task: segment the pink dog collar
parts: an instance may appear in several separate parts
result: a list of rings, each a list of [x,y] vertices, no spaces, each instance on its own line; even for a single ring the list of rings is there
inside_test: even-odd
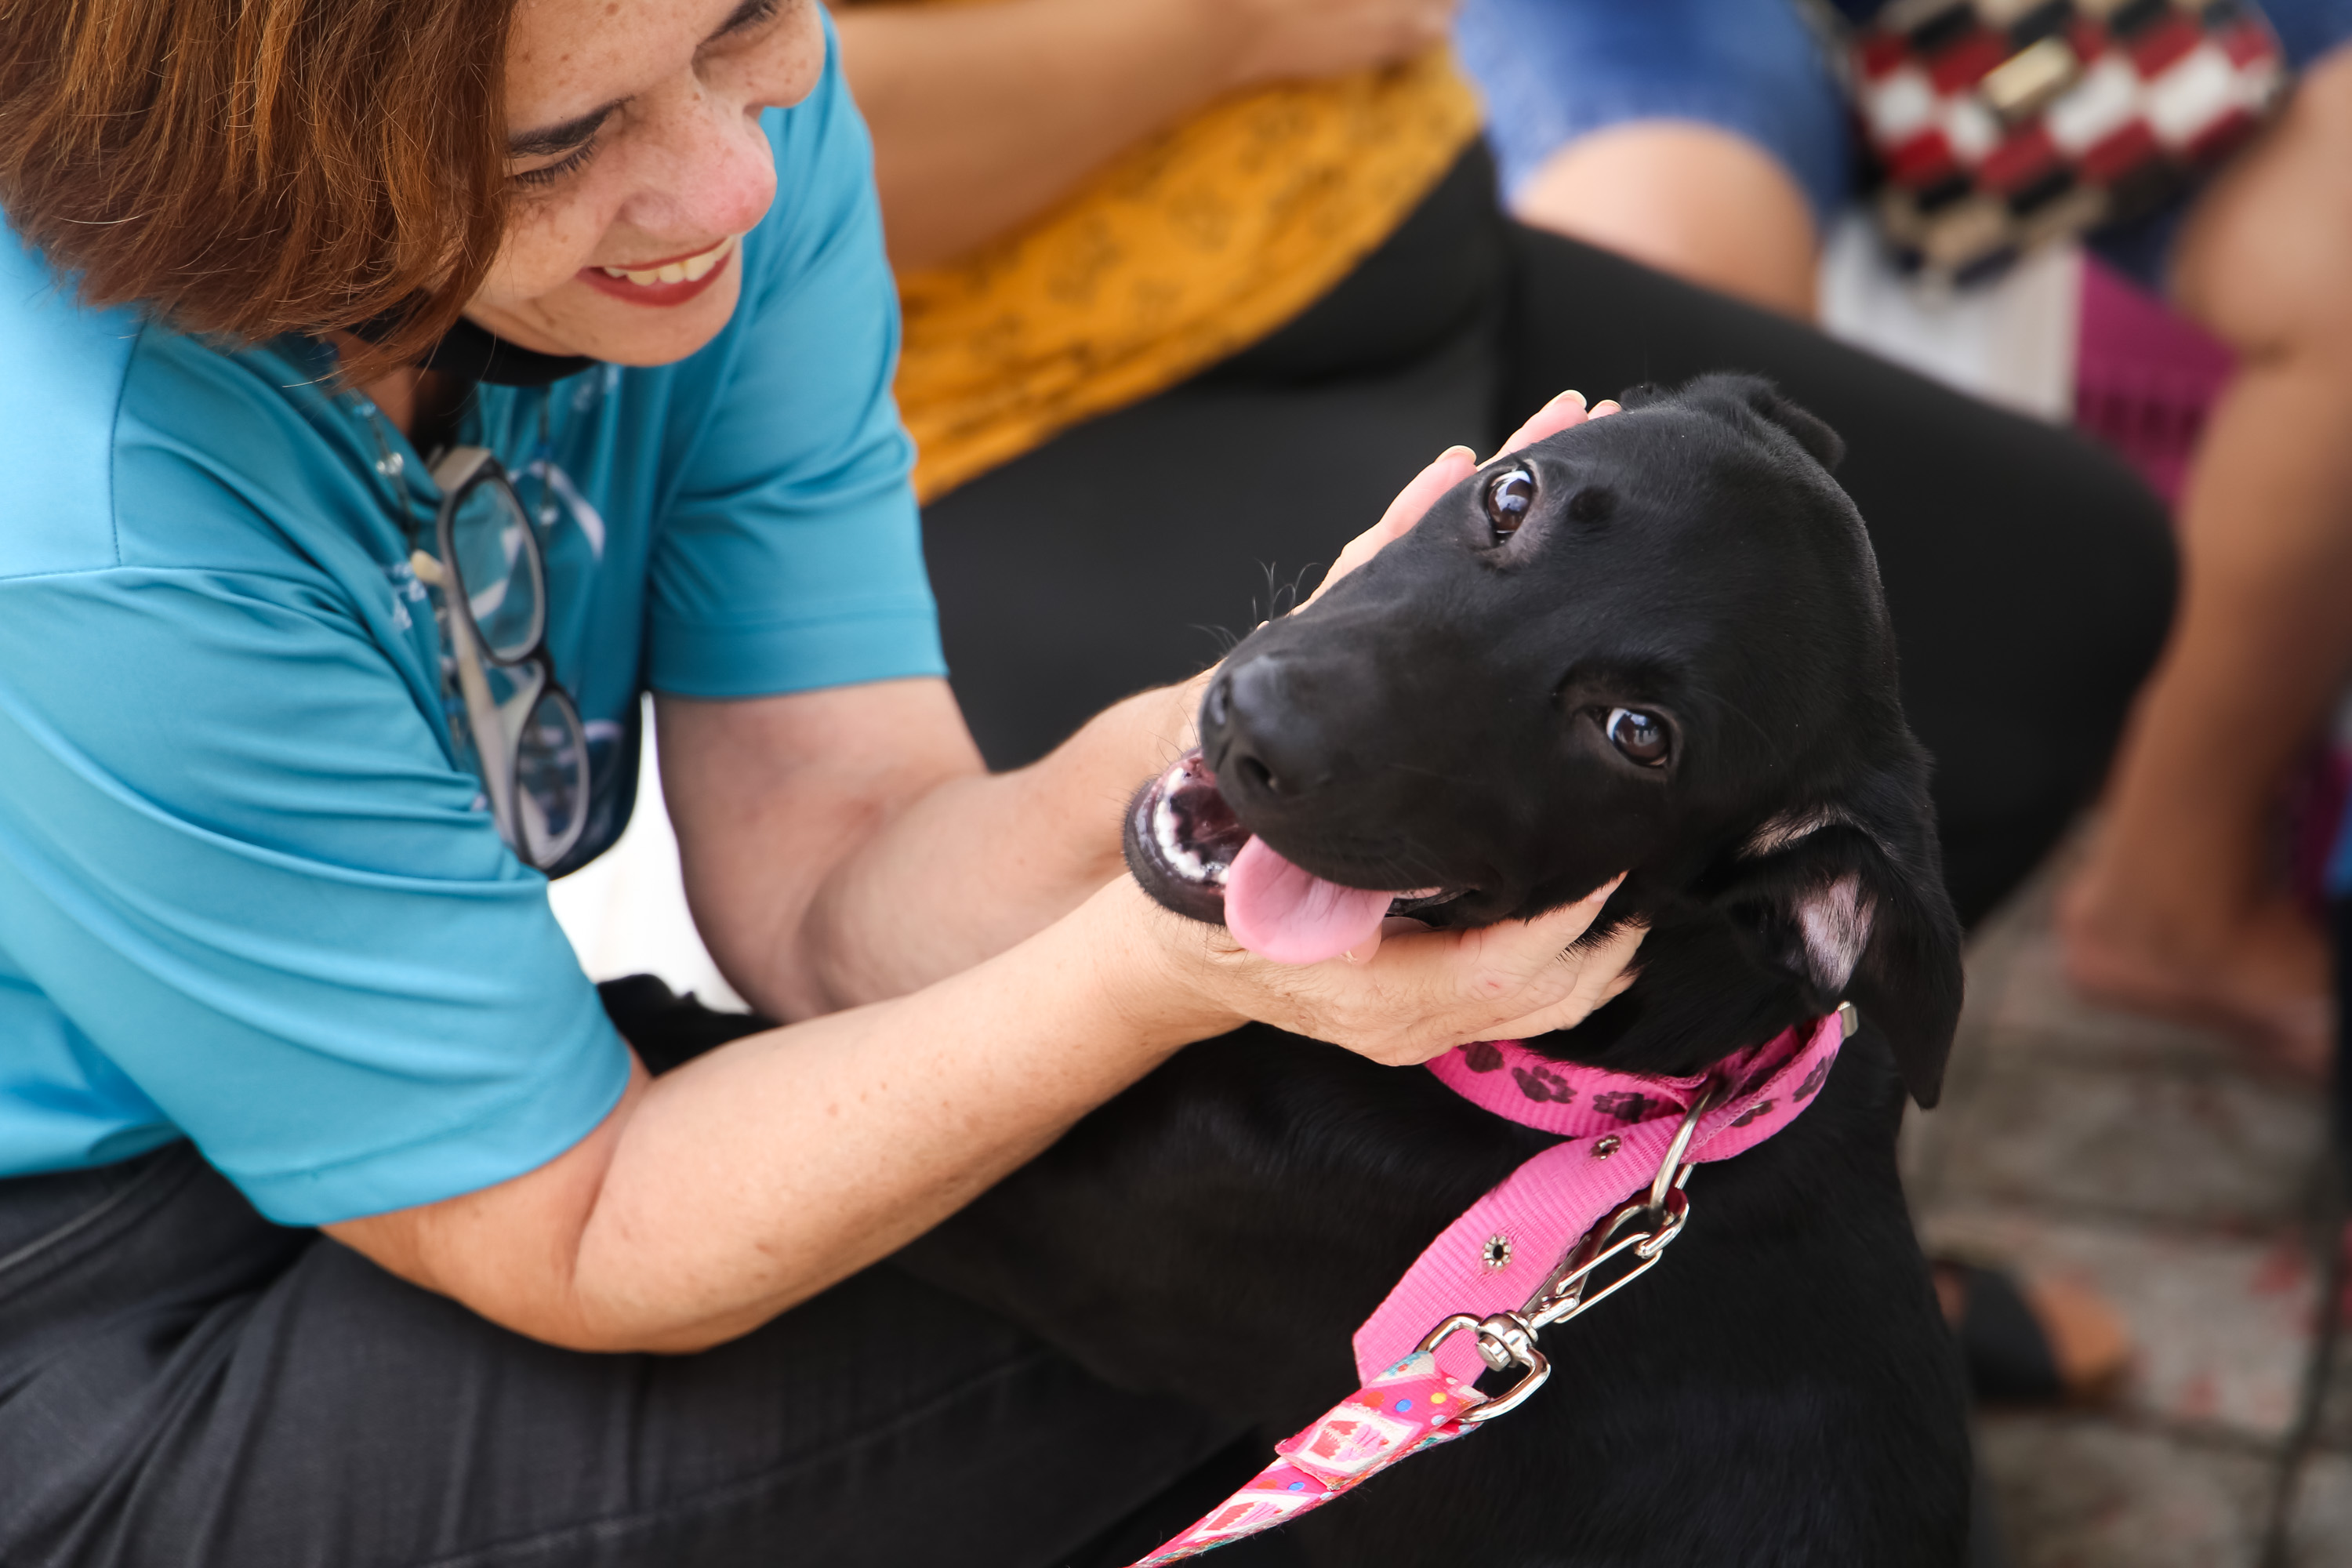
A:
[[[1691,1078],[1643,1077],[1548,1060],[1514,1040],[1459,1046],[1427,1065],[1449,1088],[1488,1110],[1564,1139],[1525,1163],[1433,1241],[1353,1338],[1362,1388],[1276,1449],[1277,1458],[1232,1498],[1132,1567],[1155,1568],[1257,1532],[1318,1507],[1415,1452],[1465,1435],[1528,1397],[1549,1372],[1532,1333],[1589,1308],[1654,1262],[1683,1224],[1682,1184],[1694,1165],[1742,1153],[1790,1123],[1822,1088],[1855,1017],[1849,1005],[1833,1014],[1726,1059],[1709,1073]],[[1615,1283],[1583,1300],[1581,1269],[1631,1253],[1633,1268]],[[1490,1400],[1470,1385],[1490,1365],[1499,1372],[1515,1362],[1526,1371],[1517,1387]]]

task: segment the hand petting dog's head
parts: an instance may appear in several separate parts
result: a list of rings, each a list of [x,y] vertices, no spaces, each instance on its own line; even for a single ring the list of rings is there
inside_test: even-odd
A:
[[[1638,984],[1578,1029],[1543,1043],[1563,1055],[1639,1070],[1685,1071],[1850,996],[1887,1034],[1915,1099],[1933,1102],[1959,1002],[1958,932],[1942,886],[1923,754],[1900,711],[1894,639],[1863,521],[1828,473],[1843,451],[1835,434],[1759,378],[1713,374],[1671,393],[1644,388],[1623,397],[1624,411],[1492,460],[1434,505],[1419,525],[1305,610],[1263,627],[1234,650],[1202,703],[1202,751],[1139,794],[1128,826],[1129,859],[1142,884],[1173,910],[1225,923],[1268,956],[1307,962],[1344,949],[1392,911],[1450,926],[1525,917],[1578,899],[1622,869],[1631,873],[1603,919],[1650,921]]]

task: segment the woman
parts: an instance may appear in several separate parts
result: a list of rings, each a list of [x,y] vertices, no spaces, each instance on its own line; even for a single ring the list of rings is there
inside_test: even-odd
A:
[[[2130,694],[2156,655],[2170,603],[2171,555],[2161,508],[2115,459],[2068,434],[1988,407],[1769,312],[1500,215],[1474,96],[1433,39],[1452,6],[1405,0],[998,0],[844,7],[844,64],[872,123],[886,224],[901,272],[908,339],[898,395],[919,444],[925,540],[957,693],[992,763],[1039,757],[1088,713],[1126,692],[1191,673],[1330,558],[1328,520],[1377,507],[1433,443],[1486,447],[1559,384],[1606,392],[1731,367],[1767,374],[1846,438],[1840,477],[1869,522],[1900,642],[1908,716],[1934,754],[1948,880],[1964,921],[1979,920],[2038,862],[2103,772]]]
[[[0,432],[16,486],[0,548],[0,1561],[71,1565],[746,1561],[1058,1563],[1234,1436],[1202,1414],[1111,1391],[1012,1328],[868,1268],[1182,1044],[1260,1016],[1391,1062],[1580,1017],[1617,984],[1632,942],[1564,957],[1595,903],[1483,936],[1393,939],[1367,963],[1278,972],[1153,909],[1118,872],[1115,803],[1181,743],[1194,691],[1150,691],[1103,714],[1037,767],[986,777],[943,683],[889,380],[896,325],[863,140],[813,0],[256,0],[228,8],[131,0],[104,7],[0,7]],[[735,984],[770,1015],[794,1019],[653,1079],[606,1020],[548,910],[543,879],[610,843],[631,804],[629,716],[649,684],[698,923]],[[1405,490],[1359,560],[1468,470],[1452,451]],[[1583,418],[1563,399],[1522,435]]]

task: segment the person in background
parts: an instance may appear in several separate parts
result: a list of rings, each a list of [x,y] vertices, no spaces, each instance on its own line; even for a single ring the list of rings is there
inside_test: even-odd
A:
[[[1340,521],[1392,494],[1428,440],[1486,448],[1553,384],[1595,395],[1730,366],[1767,374],[1847,438],[1843,481],[1869,521],[1898,632],[1910,717],[1935,754],[1948,877],[1965,919],[1981,915],[2040,858],[2096,780],[2169,612],[2172,559],[2160,506],[2115,459],[2081,439],[1952,393],[1789,320],[1502,216],[1474,93],[1437,38],[1450,8],[1399,0],[972,0],[956,5],[863,0],[838,8],[845,70],[872,128],[887,238],[898,273],[906,336],[897,394],[918,447],[916,479],[952,680],[984,755],[1002,767],[1040,756],[1105,700],[1200,668],[1230,637],[1277,611],[1346,536]]]
[[[2333,1039],[2327,948],[2320,928],[2273,874],[2270,829],[2284,775],[2308,751],[2352,666],[2352,6],[2342,0],[2268,0],[2263,7],[2302,78],[2284,115],[2191,200],[2170,213],[2094,240],[2104,254],[2235,351],[2241,371],[2212,412],[2189,475],[2177,521],[2185,573],[2178,618],[2123,740],[2085,860],[2062,891],[2057,921],[2068,973],[2090,995],[2126,1007],[2221,1025],[2305,1077],[2323,1071]],[[1466,0],[1458,28],[1465,59],[1491,104],[1489,126],[1511,208],[1522,221],[1601,245],[1729,294],[1807,318],[1822,227],[1849,198],[1853,153],[1840,89],[1796,0]],[[1849,16],[1874,14],[1879,0],[1844,0]]]

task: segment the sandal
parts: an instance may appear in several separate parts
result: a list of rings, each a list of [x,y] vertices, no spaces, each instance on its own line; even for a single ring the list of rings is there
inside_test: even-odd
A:
[[[2132,1348],[2128,1331],[2116,1310],[2093,1290],[2055,1279],[2021,1279],[2006,1269],[1947,1258],[1930,1260],[1939,1300],[1959,1346],[1974,1394],[1979,1401],[2008,1404],[2087,1404],[2109,1398],[2116,1392],[2130,1366]]]

